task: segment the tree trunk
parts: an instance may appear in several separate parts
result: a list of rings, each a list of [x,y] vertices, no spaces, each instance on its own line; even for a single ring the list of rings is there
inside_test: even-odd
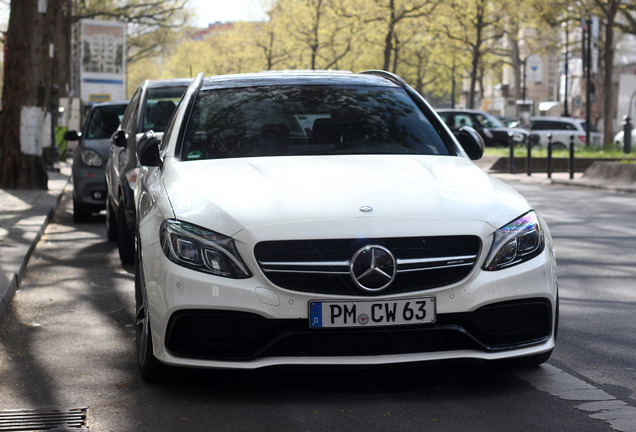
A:
[[[393,51],[393,44],[395,29],[396,21],[394,0],[390,0],[389,4],[390,12],[389,19],[385,40],[383,56],[383,70],[388,71],[390,70],[391,59],[391,55]]]
[[[605,46],[603,58],[604,66],[603,91],[604,100],[603,103],[603,143],[606,144],[612,143],[614,133],[613,128],[613,120],[615,116],[613,94],[613,62],[615,49],[614,48],[614,31],[615,19],[618,12],[619,0],[611,0],[607,2],[606,17],[607,20],[605,30]]]
[[[3,114],[0,123],[0,187],[12,189],[46,189],[48,178],[42,151],[51,145],[51,85],[52,73],[51,44],[53,32],[58,23],[55,18],[63,0],[21,0],[12,2],[7,37],[7,57],[5,61],[6,70],[3,97]]]

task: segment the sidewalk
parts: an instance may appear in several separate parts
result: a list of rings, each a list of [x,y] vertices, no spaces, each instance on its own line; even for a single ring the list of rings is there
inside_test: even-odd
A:
[[[59,162],[60,172],[49,171],[48,191],[20,190],[0,190],[0,323],[7,312],[11,301],[19,286],[32,252],[57,208],[64,190],[70,182],[71,170],[71,163]],[[502,173],[490,173],[495,177],[505,182],[528,182],[548,185],[552,184],[583,187],[607,190],[609,192],[636,194],[636,183],[615,183],[600,179],[585,179],[581,173],[576,173],[573,180],[569,178],[569,173],[553,173],[551,180],[546,173],[536,173],[529,176],[525,173],[510,174]]]
[[[0,189],[0,323],[4,317],[23,276],[29,259],[46,226],[52,218],[62,196],[64,190],[70,181],[71,169],[70,163],[60,161],[57,165],[60,171],[46,171],[49,177],[48,184],[48,190],[10,190]]]

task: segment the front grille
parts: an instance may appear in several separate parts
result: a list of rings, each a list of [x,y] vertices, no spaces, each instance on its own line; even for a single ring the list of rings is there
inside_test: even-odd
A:
[[[486,306],[473,312],[438,315],[436,323],[431,325],[326,329],[310,329],[306,319],[268,319],[252,313],[225,311],[185,310],[176,313],[170,318],[166,338],[166,347],[174,356],[215,360],[249,361],[254,359],[271,357],[334,356],[363,356],[461,350],[477,350],[485,352],[507,350],[544,342],[550,337],[552,330],[552,308],[546,299],[529,299],[518,301],[504,302]]]
[[[456,283],[467,277],[475,265],[481,244],[480,238],[474,236],[441,236],[431,237],[319,240],[298,240],[261,242],[255,246],[255,256],[261,269],[270,282],[280,287],[295,291],[322,294],[355,295],[366,294],[363,290],[357,288],[350,274],[351,260],[354,254],[363,247],[369,245],[379,245],[389,249],[396,259],[397,269],[396,278],[389,287],[381,291],[382,295],[419,291],[445,286]]]

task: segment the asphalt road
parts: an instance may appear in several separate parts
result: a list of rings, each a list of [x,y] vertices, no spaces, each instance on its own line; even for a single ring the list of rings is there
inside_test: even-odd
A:
[[[300,369],[244,371],[175,370],[160,384],[146,385],[137,373],[134,355],[133,304],[133,268],[121,266],[115,245],[106,240],[103,215],[86,224],[73,224],[69,189],[64,195],[61,206],[37,248],[6,320],[0,326],[0,409],[24,410],[37,408],[88,407],[90,431],[321,431],[326,430],[413,431],[611,431],[609,423],[590,417],[592,413],[576,407],[586,400],[581,389],[605,395],[632,410],[636,405],[635,355],[630,355],[636,341],[634,275],[635,206],[633,197],[580,189],[514,184],[549,221],[557,244],[562,310],[558,345],[548,367],[539,370],[556,373],[545,377],[526,377],[527,372],[476,364],[431,365],[406,368],[315,370]],[[628,419],[622,423],[612,423],[617,430],[636,430],[636,423]]]
[[[514,181],[511,185],[524,195],[548,222],[554,239],[557,257],[561,306],[561,319],[557,345],[550,363],[601,388],[632,406],[636,405],[636,196],[616,194],[582,188],[559,186],[540,187]]]

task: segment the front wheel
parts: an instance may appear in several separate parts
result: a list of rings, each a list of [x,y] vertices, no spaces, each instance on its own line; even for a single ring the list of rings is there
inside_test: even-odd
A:
[[[135,251],[134,240],[130,233],[126,219],[123,199],[120,200],[117,216],[117,232],[118,248],[120,259],[124,264],[132,264],[135,259]]]
[[[112,205],[109,199],[107,199],[106,210],[106,218],[107,238],[111,241],[117,241],[117,225],[116,214],[112,207]]]
[[[560,142],[553,142],[552,145],[552,149],[556,151],[565,150],[569,148],[564,144]]]
[[[90,218],[91,212],[83,207],[79,204],[77,202],[75,198],[73,198],[73,219],[75,223],[80,223],[87,222],[89,218]]]
[[[135,321],[136,339],[136,350],[138,367],[141,375],[144,380],[150,382],[157,381],[161,379],[165,371],[165,366],[157,360],[153,353],[153,346],[148,311],[147,297],[145,291],[145,280],[140,259],[138,255],[135,260],[135,289],[136,311]]]
[[[529,368],[538,366],[546,362],[551,356],[553,351],[552,349],[544,353],[512,359],[510,362],[512,366],[522,368]]]

